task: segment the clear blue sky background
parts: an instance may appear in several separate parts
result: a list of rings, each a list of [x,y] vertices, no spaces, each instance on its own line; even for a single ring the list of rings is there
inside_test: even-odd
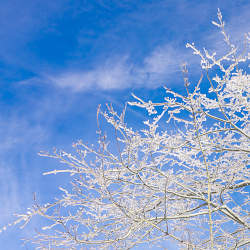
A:
[[[191,80],[195,80],[200,76],[199,61],[185,46],[186,42],[195,42],[200,48],[204,47],[221,52],[223,48],[219,32],[210,22],[216,19],[217,8],[221,9],[232,39],[237,43],[243,38],[244,32],[249,31],[249,19],[250,5],[248,0],[197,1],[193,0],[52,0],[0,0],[0,227],[12,220],[12,214],[25,212],[27,207],[32,206],[34,191],[41,202],[51,201],[58,193],[57,186],[67,180],[67,176],[42,176],[43,172],[57,168],[59,164],[49,159],[39,157],[37,153],[41,150],[49,151],[54,147],[71,151],[71,144],[78,139],[91,143],[96,142],[96,110],[98,104],[113,103],[115,108],[119,110],[127,100],[131,100],[131,91],[144,98],[161,99],[164,91],[159,87],[165,85],[178,91],[182,90],[183,82],[179,64],[187,62],[190,67]],[[29,237],[40,221],[36,220],[23,231],[13,227],[0,235],[0,249],[9,250],[22,250],[20,237]],[[130,109],[127,118],[131,126],[138,126],[138,121],[144,116],[138,110]],[[22,249],[33,249],[29,245]]]

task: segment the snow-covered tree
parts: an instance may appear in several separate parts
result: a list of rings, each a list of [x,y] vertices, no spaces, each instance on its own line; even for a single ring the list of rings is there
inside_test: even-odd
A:
[[[201,59],[202,74],[198,83],[191,82],[188,78],[187,66],[183,66],[183,70],[186,94],[177,93],[166,88],[166,98],[160,102],[145,101],[134,95],[135,101],[127,103],[148,110],[148,120],[144,121],[143,129],[134,130],[125,123],[125,110],[119,115],[110,104],[105,112],[99,108],[97,114],[98,128],[98,142],[96,146],[89,146],[79,141],[73,145],[76,150],[76,155],[61,151],[56,151],[52,154],[42,154],[62,161],[62,169],[52,171],[45,174],[69,173],[72,177],[71,188],[60,188],[64,195],[51,203],[44,205],[36,205],[18,218],[17,222],[27,223],[37,214],[47,219],[49,225],[41,229],[31,241],[37,244],[37,249],[129,249],[141,244],[164,244],[168,241],[172,241],[179,245],[180,249],[236,249],[250,244],[249,227],[249,197],[247,190],[250,183],[248,169],[250,148],[249,144],[250,134],[249,118],[250,78],[247,72],[249,56],[248,52],[250,37],[246,35],[244,49],[240,51],[231,42],[224,30],[224,24],[220,11],[218,11],[218,22],[212,22],[221,29],[228,50],[222,57],[204,50],[200,51],[194,44],[187,44]],[[109,139],[101,128],[100,121],[101,115],[114,128],[114,135]]]

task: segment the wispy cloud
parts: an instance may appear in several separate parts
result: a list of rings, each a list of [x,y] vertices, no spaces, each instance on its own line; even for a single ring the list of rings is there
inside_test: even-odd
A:
[[[31,200],[31,187],[35,184],[27,181],[36,170],[36,168],[32,168],[28,163],[29,160],[25,158],[25,155],[31,153],[36,157],[36,151],[39,151],[38,147],[46,138],[45,130],[41,126],[29,124],[29,122],[24,119],[13,114],[9,114],[9,117],[2,116],[0,119],[0,136],[1,140],[0,147],[0,191],[1,195],[0,216],[0,227],[7,223],[11,222],[12,220],[13,213],[18,212],[23,206],[27,206],[27,202]]]
[[[60,87],[72,89],[74,91],[85,91],[91,89],[96,88],[104,90],[111,89],[121,89],[126,88],[131,80],[131,71],[134,66],[127,64],[127,57],[116,59],[109,59],[105,61],[105,62],[94,69],[89,71],[80,71],[76,72],[72,71],[64,72],[56,76],[48,76],[48,80]]]
[[[141,87],[150,88],[154,88],[162,85],[164,80],[173,79],[175,73],[181,73],[181,65],[184,63],[193,61],[193,57],[190,52],[186,50],[184,46],[181,48],[176,48],[171,44],[165,44],[154,49],[150,54],[145,57],[140,65],[134,64],[131,56],[117,56],[114,58],[108,58],[105,62],[101,62],[97,67],[89,71],[66,71],[60,74],[53,76],[49,76],[47,77],[50,82],[60,87],[69,89],[76,92],[81,91],[86,91],[91,89],[104,90],[110,90],[130,88],[137,88]]]
[[[12,221],[12,217],[14,212],[20,211],[21,204],[21,200],[25,198],[23,197],[21,198],[19,191],[19,187],[17,177],[15,173],[11,169],[8,164],[2,161],[0,163],[0,183],[1,183],[0,187],[1,197],[0,216],[0,228],[4,226],[6,224]]]

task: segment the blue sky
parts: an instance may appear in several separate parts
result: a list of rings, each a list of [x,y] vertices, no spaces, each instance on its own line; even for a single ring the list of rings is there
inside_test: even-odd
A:
[[[165,85],[177,91],[182,91],[183,83],[180,65],[186,62],[189,66],[191,79],[195,80],[200,76],[199,61],[184,45],[188,42],[195,42],[198,46],[222,52],[223,48],[218,30],[210,22],[216,19],[217,8],[220,8],[226,22],[226,28],[236,43],[242,39],[245,32],[249,31],[249,17],[250,5],[248,1],[239,0],[235,1],[225,0],[218,1],[170,0],[120,0],[53,0],[1,0],[0,5],[0,155],[0,226],[12,221],[12,213],[23,212],[32,205],[33,192],[37,193],[40,201],[46,202],[58,195],[57,184],[67,180],[67,176],[42,176],[43,172],[56,168],[59,164],[48,159],[42,158],[36,154],[41,150],[49,151],[55,148],[70,150],[73,142],[79,139],[91,143],[96,142],[96,111],[98,104],[112,103],[117,110],[121,109],[126,101],[132,100],[131,93],[149,99],[161,99],[164,93],[161,87]],[[13,227],[0,235],[0,249],[22,249],[19,237],[28,237],[39,222],[35,221],[23,232]],[[135,109],[130,108],[127,118],[131,125],[137,127],[144,114]]]

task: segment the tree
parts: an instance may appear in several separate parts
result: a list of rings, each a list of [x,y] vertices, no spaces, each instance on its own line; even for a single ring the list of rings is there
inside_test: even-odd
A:
[[[108,104],[106,112],[98,108],[97,116],[98,128],[98,145],[91,147],[80,141],[74,144],[77,154],[73,155],[62,151],[55,151],[52,155],[44,153],[42,155],[58,159],[66,168],[49,172],[44,174],[69,173],[72,177],[71,188],[60,188],[64,195],[52,203],[41,206],[36,203],[26,214],[20,215],[16,223],[23,221],[25,226],[36,214],[48,219],[48,226],[43,228],[32,241],[38,244],[38,249],[79,249],[83,247],[103,249],[115,248],[120,249],[129,249],[142,243],[161,244],[169,240],[176,242],[181,249],[234,249],[246,246],[250,243],[249,233],[248,204],[249,198],[247,192],[249,184],[248,157],[250,152],[249,143],[250,134],[249,117],[250,82],[246,63],[249,58],[245,52],[241,54],[225,32],[221,13],[218,10],[218,23],[212,23],[220,28],[229,49],[226,54],[217,59],[216,53],[210,54],[206,49],[202,52],[196,48],[194,44],[186,44],[201,58],[202,76],[196,85],[189,83],[187,67],[183,67],[186,94],[182,95],[166,88],[166,97],[161,103],[145,101],[134,95],[135,101],[128,104],[146,109],[150,119],[144,122],[144,128],[136,131],[126,125],[124,120],[126,107],[120,115]],[[110,142],[100,127],[100,114],[113,126],[114,134]],[[201,84],[209,84],[208,91],[202,94]],[[249,34],[246,38],[245,50],[248,49],[250,39]]]

